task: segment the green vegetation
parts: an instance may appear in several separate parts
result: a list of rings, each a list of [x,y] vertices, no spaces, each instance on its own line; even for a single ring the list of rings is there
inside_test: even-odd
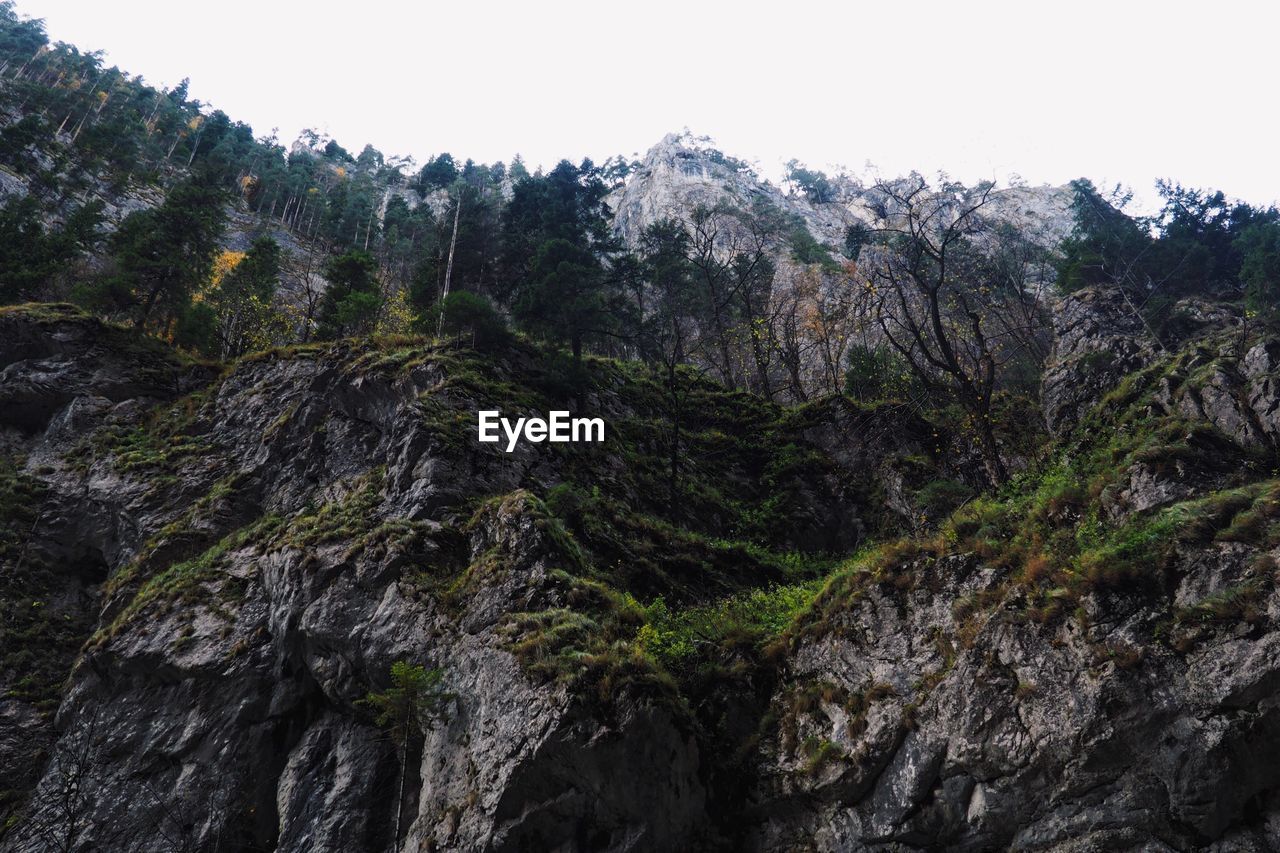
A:
[[[836,615],[854,606],[871,588],[910,590],[928,581],[930,569],[943,555],[971,555],[1002,572],[999,584],[954,603],[958,641],[964,645],[991,619],[1051,622],[1062,619],[1083,620],[1086,597],[1123,595],[1154,603],[1168,618],[1147,626],[1155,638],[1171,638],[1179,652],[1187,650],[1187,636],[1170,633],[1169,625],[1199,626],[1256,621],[1262,594],[1274,583],[1274,569],[1266,566],[1250,571],[1250,579],[1187,607],[1174,607],[1169,597],[1176,579],[1169,574],[1179,553],[1220,543],[1243,543],[1265,550],[1280,545],[1280,483],[1272,478],[1277,467],[1273,454],[1263,450],[1246,450],[1205,422],[1189,422],[1157,402],[1158,394],[1189,393],[1220,370],[1233,370],[1224,341],[1209,340],[1162,358],[1109,393],[1044,466],[1021,473],[997,493],[965,497],[966,502],[933,535],[888,542],[850,560],[834,572],[808,612],[781,639],[788,646],[833,629]],[[1201,494],[1137,513],[1123,503],[1131,472],[1139,469],[1174,478],[1194,477],[1203,484]],[[917,491],[917,502],[960,499],[965,490],[938,480]]]
[[[607,261],[622,248],[612,233],[605,198],[609,189],[589,159],[577,167],[565,160],[544,177],[532,177],[515,184],[514,195],[503,214],[503,261],[506,295],[514,316],[529,330],[569,344],[576,367],[580,365],[584,346],[591,337],[607,333],[615,319],[613,289],[618,282],[608,274]]]
[[[192,458],[206,455],[214,449],[205,424],[212,413],[212,401],[207,392],[198,392],[182,399],[171,406],[155,410],[138,426],[115,425],[86,438],[78,452],[73,452],[72,460],[87,463],[89,459],[110,454],[121,471],[150,475],[160,484],[171,482],[180,465]]]
[[[230,534],[194,558],[175,562],[156,574],[141,582],[129,602],[110,623],[99,631],[92,642],[99,644],[108,640],[144,612],[159,615],[177,609],[190,620],[194,618],[196,605],[202,606],[229,622],[235,622],[234,605],[243,597],[248,579],[238,578],[223,571],[227,556],[243,548],[254,547],[269,539],[282,523],[278,516],[267,516]],[[129,582],[136,580],[134,573],[125,568],[109,585],[112,589],[121,589]]]
[[[930,185],[918,176],[865,188],[861,198],[879,225],[850,226],[839,258],[796,217],[761,199],[699,207],[649,224],[627,250],[615,232],[606,199],[634,169],[627,161],[560,163],[547,173],[436,154],[418,171],[367,146],[358,153],[309,130],[293,150],[187,98],[186,85],[162,92],[66,45],[49,46],[42,27],[0,1],[0,103],[15,119],[0,131],[0,165],[27,183],[30,194],[0,207],[0,302],[67,297],[116,322],[100,326],[66,304],[0,308],[48,324],[75,323],[141,364],[140,379],[173,386],[178,368],[198,369],[155,339],[230,362],[220,381],[271,359],[317,359],[327,376],[419,390],[397,414],[421,429],[404,452],[431,453],[442,463],[427,522],[387,517],[404,489],[381,466],[347,474],[322,497],[282,518],[264,511],[215,439],[220,384],[89,436],[64,461],[72,473],[102,464],[151,498],[185,502],[110,581],[94,560],[52,567],[26,548],[47,488],[11,460],[0,461],[1,664],[13,695],[49,714],[92,616],[51,601],[73,570],[110,600],[109,620],[92,640],[99,648],[145,617],[213,615],[230,623],[252,582],[250,557],[285,551],[310,572],[334,557],[339,568],[376,566],[443,614],[459,615],[496,588],[525,581],[520,603],[485,617],[526,672],[606,715],[626,696],[663,704],[699,739],[712,773],[732,776],[758,738],[777,733],[809,776],[860,756],[805,726],[804,716],[835,705],[856,740],[888,685],[784,684],[786,653],[845,627],[869,595],[941,594],[940,564],[990,568],[994,582],[949,604],[953,623],[934,629],[938,663],[895,698],[906,725],[980,632],[993,623],[1085,627],[1100,601],[1149,613],[1138,629],[1179,655],[1224,630],[1261,625],[1277,578],[1274,560],[1253,552],[1280,548],[1280,480],[1275,452],[1246,448],[1175,401],[1195,398],[1216,375],[1238,376],[1242,351],[1276,323],[1280,296],[1280,213],[1165,183],[1160,215],[1136,220],[1085,180],[1073,184],[1075,229],[1057,253],[985,210],[993,186]],[[1117,385],[1073,432],[1049,446],[1036,402],[1050,337],[1042,292],[1055,276],[1058,289],[1112,288],[1157,341],[1161,354]],[[402,793],[412,746],[447,707],[441,671],[399,660],[361,703],[397,745]],[[605,416],[609,437],[600,445],[535,445],[511,456],[471,440],[479,407],[519,416],[563,408]],[[260,439],[274,452],[295,439],[325,443],[339,431],[305,397],[272,410]],[[1198,599],[1178,592],[1180,557],[1212,549],[1232,555],[1231,578]],[[101,206],[67,201],[130,190],[155,199],[104,235]],[[839,183],[792,160],[787,181],[812,204],[835,203]],[[1238,327],[1205,335],[1186,295],[1242,310]],[[1094,664],[1135,667],[1144,652],[1098,644]],[[221,247],[229,215],[253,242],[244,254]],[[1110,352],[1080,360],[1090,379],[1109,379]],[[1139,506],[1134,481],[1159,479],[1168,491]],[[710,151],[721,173],[746,166]]]
[[[1059,288],[1067,292],[1097,284],[1122,289],[1154,335],[1166,343],[1177,343],[1181,331],[1175,309],[1176,300],[1188,295],[1242,298],[1246,307],[1269,324],[1276,323],[1280,292],[1280,211],[1229,200],[1223,193],[1190,189],[1163,180],[1157,185],[1165,206],[1155,217],[1133,218],[1122,212],[1132,194],[1117,190],[1105,196],[1083,178],[1072,183],[1076,229],[1064,243],[1057,267]]]
[[[114,271],[88,285],[78,295],[84,302],[110,314],[128,313],[138,328],[155,330],[164,336],[171,336],[192,309],[192,297],[207,281],[224,227],[223,193],[208,175],[201,175],[174,186],[160,207],[131,214],[110,239]]]
[[[413,735],[421,733],[421,728],[442,715],[450,696],[441,687],[443,671],[438,668],[428,670],[421,666],[399,660],[393,663],[390,671],[391,685],[385,691],[369,692],[360,703],[370,709],[378,726],[388,730],[398,745]]]
[[[326,264],[325,276],[331,284],[322,298],[319,316],[319,336],[326,339],[354,336],[366,336],[372,332],[381,306],[382,298],[376,262],[366,251],[354,250],[330,259]]]
[[[721,648],[746,647],[756,652],[778,637],[790,625],[794,618],[811,604],[822,584],[819,579],[806,582],[753,589],[726,597],[710,604],[673,611],[660,596],[643,608],[645,622],[637,634],[636,641],[641,650],[672,672],[685,672],[703,656],[702,646]]]
[[[398,851],[401,841],[409,747],[412,739],[421,736],[425,729],[444,716],[446,704],[451,697],[440,687],[444,672],[438,668],[427,670],[422,666],[398,659],[391,667],[391,686],[384,691],[370,692],[359,703],[369,708],[373,713],[376,724],[388,730],[397,748],[399,763],[399,781],[397,789],[397,805],[393,837]]]

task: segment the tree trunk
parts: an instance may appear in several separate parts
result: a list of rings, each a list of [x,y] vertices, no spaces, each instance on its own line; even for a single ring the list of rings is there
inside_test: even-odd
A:
[[[395,850],[399,853],[401,846],[401,831],[405,788],[407,773],[406,768],[408,752],[409,710],[406,710],[406,717],[401,747],[400,762],[400,773],[394,833]]]
[[[444,303],[448,296],[451,282],[451,275],[453,266],[462,200],[462,193],[460,190],[455,210],[455,215],[444,281],[439,300],[440,311],[437,328],[437,338],[442,336],[445,308]]]

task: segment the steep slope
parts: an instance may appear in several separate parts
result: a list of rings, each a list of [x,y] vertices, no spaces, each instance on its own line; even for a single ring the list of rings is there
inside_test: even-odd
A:
[[[57,714],[57,743],[5,849],[41,849],[53,834],[77,844],[159,851],[182,845],[309,850],[390,849],[399,769],[396,750],[358,701],[385,686],[395,660],[441,667],[451,699],[443,720],[413,746],[405,781],[404,845],[498,849],[574,845],[603,849],[665,849],[717,834],[706,810],[713,763],[699,756],[705,734],[680,686],[637,642],[652,601],[680,610],[754,590],[784,589],[802,599],[826,552],[846,552],[872,531],[899,523],[872,499],[876,476],[826,458],[787,411],[690,377],[679,503],[669,500],[661,388],[637,366],[592,361],[590,391],[574,392],[576,408],[605,416],[610,433],[605,445],[523,445],[512,454],[475,442],[475,410],[493,405],[511,415],[546,411],[566,403],[560,362],[520,343],[487,355],[419,344],[303,346],[242,361],[219,374],[172,359],[148,369],[126,334],[64,309],[11,310],[0,395],[29,402],[4,409],[15,443],[13,478],[41,496],[39,511],[10,517],[15,542],[64,577],[82,562],[95,566],[73,645],[92,631]],[[873,431],[879,464],[924,451],[927,424],[910,434]],[[6,744],[46,737],[48,704],[4,722]],[[91,338],[118,341],[119,352],[68,348],[55,342]],[[29,641],[40,642],[59,627],[52,619],[30,625]],[[68,660],[59,657],[42,676],[56,686]],[[30,661],[8,661],[10,680],[27,677]],[[153,374],[165,392],[130,378]],[[5,566],[21,580],[34,563]],[[177,403],[144,406],[187,389]],[[69,779],[84,796],[67,803]]]
[[[838,197],[829,203],[811,203],[803,194],[785,192],[757,175],[747,164],[723,153],[688,133],[669,134],[649,149],[637,167],[609,198],[617,233],[627,244],[635,247],[646,227],[663,218],[686,219],[699,207],[711,208],[723,204],[749,211],[757,203],[767,204],[800,222],[813,238],[839,256],[845,245],[846,230],[855,223],[876,228],[885,225],[885,211],[881,194],[848,178],[840,179]],[[991,216],[1015,225],[1022,234],[1048,248],[1055,247],[1071,229],[1070,192],[1066,187],[1004,186],[993,194],[988,210]]]
[[[757,847],[768,849],[1267,850],[1276,848],[1278,757],[1277,561],[1280,535],[1274,411],[1275,341],[1250,339],[1229,313],[1189,303],[1182,310],[1204,323],[1179,351],[1160,353],[1140,341],[1115,360],[1106,342],[1128,323],[1122,304],[1099,292],[1083,292],[1059,306],[1059,358],[1048,385],[1049,418],[1064,432],[1060,451],[1042,471],[1026,474],[996,499],[981,499],[958,512],[935,538],[888,545],[840,570],[787,636],[787,673],[772,703],[781,724],[762,746]],[[1114,385],[1095,373],[1139,367]]]
[[[640,366],[590,359],[586,387],[570,385],[561,359],[517,341],[486,353],[410,340],[315,345],[263,353],[217,371],[62,307],[33,306],[0,313],[0,419],[4,427],[4,698],[0,743],[10,774],[4,849],[565,850],[768,849],[1274,849],[1276,773],[1276,585],[1280,488],[1274,483],[1279,346],[1214,305],[1184,303],[1183,341],[1162,350],[1136,339],[1131,364],[1094,356],[1127,321],[1107,294],[1085,291],[1057,305],[1059,349],[1045,396],[1056,444],[998,495],[972,499],[938,528],[904,540],[937,482],[977,481],[967,448],[939,422],[891,405],[866,408],[836,398],[788,410],[686,375],[689,405],[673,496],[665,388]],[[492,406],[512,416],[565,408],[604,416],[610,432],[602,445],[522,444],[513,454],[475,441],[475,410]],[[387,688],[398,661],[441,669],[442,709],[398,742],[362,700]]]

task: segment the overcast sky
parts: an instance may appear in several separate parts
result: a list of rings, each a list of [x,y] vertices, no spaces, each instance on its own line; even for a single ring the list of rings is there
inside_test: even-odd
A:
[[[648,0],[644,2],[416,2],[377,0],[349,3],[236,0],[197,3],[154,0],[16,0],[19,13],[45,18],[51,38],[106,52],[108,61],[161,85],[191,78],[191,96],[221,108],[262,135],[277,127],[287,143],[305,126],[327,131],[354,153],[367,141],[385,153],[427,157],[442,150],[488,163],[521,152],[529,165],[642,152],[664,134],[687,127],[775,177],[790,157],[822,169],[842,165],[860,173],[870,162],[883,174],[944,170],[963,180],[1020,175],[1029,183],[1060,183],[1083,174],[1102,184],[1124,182],[1148,197],[1158,176],[1215,188],[1260,205],[1280,200],[1280,127],[1276,104],[1280,5],[1270,2],[1133,2],[815,2],[788,0],[760,9],[749,3]]]

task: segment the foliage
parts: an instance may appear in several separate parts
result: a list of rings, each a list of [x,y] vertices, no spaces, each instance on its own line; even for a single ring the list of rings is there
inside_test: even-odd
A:
[[[331,258],[325,265],[324,273],[330,284],[323,297],[319,312],[318,336],[325,340],[370,333],[383,303],[376,260],[363,250],[353,250]]]
[[[606,273],[605,260],[618,250],[611,233],[605,201],[608,190],[597,169],[588,159],[577,167],[565,160],[544,177],[531,177],[519,182],[503,215],[503,267],[514,318],[526,329],[569,345],[576,363],[580,362],[585,342],[610,331],[611,305],[615,283]]]
[[[1272,222],[1254,224],[1243,230],[1233,245],[1241,256],[1240,273],[1240,282],[1245,294],[1245,305],[1250,311],[1274,324],[1280,317],[1280,224]]]
[[[391,685],[385,691],[371,691],[358,703],[368,708],[372,713],[376,724],[388,730],[397,745],[418,734],[444,715],[447,704],[452,697],[442,689],[443,670],[436,668],[428,670],[421,665],[411,664],[404,660],[396,660],[390,668]]]
[[[820,171],[808,169],[802,165],[796,160],[792,158],[786,165],[786,178],[793,185],[798,188],[808,201],[815,204],[823,204],[835,202],[837,197],[835,186],[827,176]]]
[[[1164,332],[1177,299],[1190,295],[1231,298],[1243,292],[1248,308],[1269,318],[1273,317],[1276,274],[1280,268],[1280,211],[1230,201],[1222,192],[1195,190],[1162,180],[1157,186],[1164,203],[1158,216],[1134,219],[1122,212],[1129,195],[1117,189],[1105,198],[1088,180],[1072,181],[1074,230],[1062,244],[1056,265],[1058,286],[1066,293],[1088,286],[1107,285],[1121,290],[1157,340],[1172,336]]]
[[[1067,293],[1086,287],[1117,282],[1129,274],[1125,272],[1150,250],[1151,238],[1140,222],[1123,213],[1123,208],[1132,196],[1117,188],[1108,196],[1103,196],[1087,178],[1071,181],[1073,230],[1060,246],[1060,258],[1056,265],[1058,288]]]
[[[491,303],[483,297],[467,291],[453,291],[436,311],[429,312],[424,319],[426,327],[433,331],[438,325],[447,336],[459,336],[477,350],[488,350],[501,345],[509,340],[510,334],[503,317]],[[443,313],[443,322],[438,321]]]
[[[42,222],[40,204],[31,196],[8,199],[0,210],[0,304],[19,303],[50,296],[74,269],[78,260],[97,243],[103,207],[100,201],[92,201],[75,209],[61,227],[47,232]]]
[[[672,672],[683,672],[705,657],[699,646],[722,646],[731,640],[735,643],[749,642],[760,648],[780,635],[792,622],[796,616],[808,607],[822,586],[822,580],[801,583],[774,585],[728,596],[708,605],[673,611],[661,596],[642,608],[646,621],[637,634],[636,641],[640,648]]]
[[[171,190],[160,207],[131,214],[110,239],[114,270],[86,294],[90,303],[114,312],[130,312],[138,327],[167,329],[187,311],[193,297],[209,280],[225,221],[223,193],[206,173],[180,183]]]
[[[906,399],[919,390],[918,382],[903,359],[887,346],[852,345],[848,351],[845,379],[845,392],[854,399],[864,402],[872,402],[891,398]]]
[[[234,358],[256,349],[262,349],[284,336],[283,319],[274,303],[281,270],[281,249],[273,238],[258,237],[248,251],[201,295],[201,302],[213,313],[216,345],[212,354],[224,359]]]

